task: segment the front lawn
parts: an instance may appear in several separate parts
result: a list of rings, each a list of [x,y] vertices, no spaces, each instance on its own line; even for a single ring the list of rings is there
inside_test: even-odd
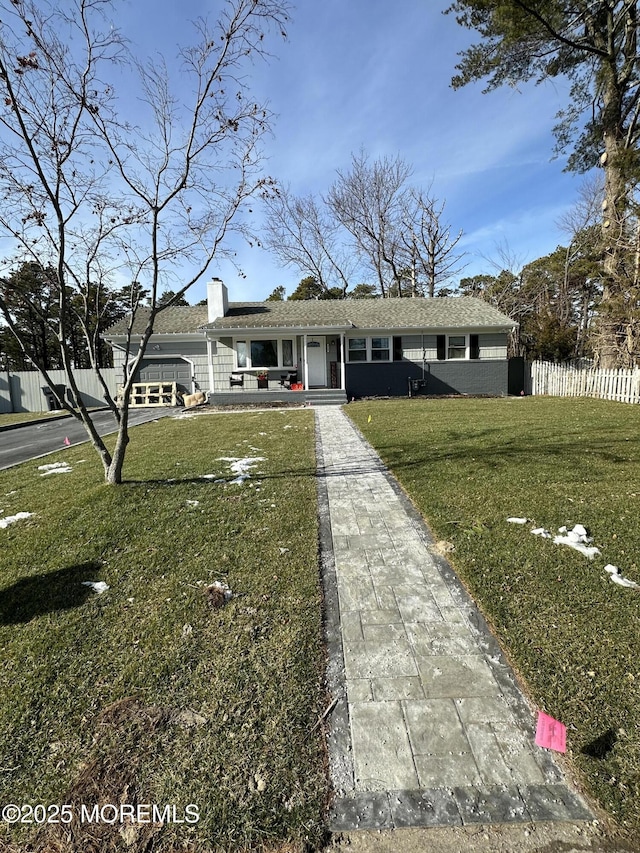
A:
[[[638,834],[640,827],[640,591],[613,584],[603,566],[616,564],[624,575],[640,584],[640,452],[638,407],[586,399],[520,398],[514,399],[420,399],[396,401],[364,401],[349,405],[346,410],[403,485],[429,523],[437,539],[456,548],[447,555],[487,617],[526,684],[536,705],[567,724],[569,752],[586,788],[621,825]],[[555,534],[560,526],[585,525],[602,554],[592,560],[567,547],[531,534],[532,528],[543,527]],[[525,526],[506,522],[507,517],[527,517]]]
[[[9,426],[56,417],[67,416],[67,412],[63,410],[55,411],[14,413],[0,414],[0,427]]]
[[[0,839],[43,851],[180,850],[198,851],[255,849],[295,851],[320,839],[326,787],[322,736],[315,723],[325,707],[322,685],[323,652],[318,568],[313,414],[307,411],[214,415],[164,420],[134,428],[121,488],[104,486],[99,462],[87,444],[0,473],[0,519],[25,511],[33,514],[0,530],[0,769],[0,803],[71,807],[60,818],[73,815],[73,823],[0,824]],[[142,809],[140,823],[112,819],[122,804]],[[42,475],[40,464],[70,462],[70,472]],[[147,803],[164,811],[164,827],[153,821]],[[216,582],[227,585],[234,596],[223,604],[224,591],[205,588]],[[93,805],[116,807],[100,812],[101,822],[89,821]],[[105,582],[110,589],[100,595],[82,582]],[[248,470],[236,460],[254,459]]]

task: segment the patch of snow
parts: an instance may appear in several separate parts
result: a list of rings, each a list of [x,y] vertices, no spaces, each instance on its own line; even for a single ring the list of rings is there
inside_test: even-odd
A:
[[[611,580],[615,583],[624,587],[631,588],[638,588],[639,586],[637,583],[621,575],[615,574],[611,574]]]
[[[229,600],[233,597],[233,593],[226,583],[218,581],[215,581],[208,585],[209,588],[219,589],[224,595],[225,600]]]
[[[95,582],[91,581],[86,581],[81,584],[89,587],[98,594],[102,594],[110,588],[104,581]]]
[[[232,484],[242,485],[251,476],[250,469],[260,462],[265,461],[265,457],[246,457],[242,458],[230,457],[220,457],[218,461],[224,461],[229,463],[232,473],[237,476],[229,482]]]
[[[199,503],[201,503],[197,500],[191,500],[187,499],[186,501],[187,505],[195,507],[199,506]]]
[[[592,538],[587,535],[586,527],[577,523],[570,532],[565,526],[559,528],[558,533],[562,535],[555,536],[553,540],[554,544],[563,544],[576,550],[583,554],[590,559],[601,553],[597,547],[588,545],[592,542]]]
[[[623,576],[620,570],[616,565],[609,564],[604,567],[604,571],[610,574],[610,580],[618,585],[629,588],[640,588],[639,584]]]
[[[6,529],[9,525],[32,516],[34,513],[26,512],[19,512],[12,516],[7,516],[3,518],[0,518],[0,529]]]
[[[42,477],[54,474],[71,473],[72,468],[68,462],[57,462],[38,466],[38,470],[43,472],[40,476]]]
[[[507,522],[517,524],[524,525],[530,520],[525,517],[508,517],[506,520]]]
[[[531,530],[531,534],[539,536],[542,538],[552,538],[552,534],[544,528],[540,527],[541,528],[536,528]]]

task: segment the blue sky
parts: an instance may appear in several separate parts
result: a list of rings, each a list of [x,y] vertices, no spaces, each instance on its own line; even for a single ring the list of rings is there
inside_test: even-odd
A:
[[[266,171],[297,194],[324,193],[335,178],[336,169],[347,169],[352,155],[362,147],[373,157],[398,155],[413,166],[413,182],[424,187],[431,185],[434,196],[446,203],[444,217],[455,233],[462,228],[467,275],[494,271],[489,259],[498,259],[500,245],[524,264],[551,251],[565,240],[556,223],[561,214],[574,204],[583,177],[564,173],[564,159],[553,160],[555,113],[566,104],[566,88],[561,84],[529,85],[482,95],[482,85],[471,85],[455,92],[450,85],[458,52],[471,43],[474,35],[458,26],[453,16],[442,15],[447,0],[325,0],[321,3],[300,0],[288,29],[288,41],[272,41],[274,57],[268,65],[258,63],[250,70],[253,90],[259,98],[267,100],[275,114],[272,136],[265,139]],[[190,0],[154,2],[126,0],[120,25],[141,47],[171,54],[176,42],[187,37],[186,21],[204,14],[215,15],[217,5]],[[233,301],[265,299],[278,284],[291,293],[302,276],[295,270],[281,268],[267,252],[237,244],[237,258],[245,277],[240,277],[231,264],[224,262],[210,271],[226,280]],[[205,280],[189,291],[191,303],[205,297]]]

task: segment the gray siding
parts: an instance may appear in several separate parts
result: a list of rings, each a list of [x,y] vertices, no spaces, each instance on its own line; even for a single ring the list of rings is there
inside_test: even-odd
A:
[[[437,334],[407,334],[401,336],[402,361],[369,363],[361,362],[352,362],[346,364],[346,388],[349,397],[376,396],[407,396],[409,379],[422,379],[424,370],[425,385],[421,393],[431,394],[506,395],[508,391],[507,333],[478,333],[479,360],[437,360]],[[393,337],[390,331],[381,334]]]
[[[46,384],[38,371],[22,371],[9,374],[9,383],[5,372],[0,375],[0,412],[7,413],[44,412],[48,410],[48,403],[41,388]],[[92,370],[74,370],[74,375],[84,403],[90,407],[106,406],[103,394],[103,390]],[[109,368],[102,371],[104,377],[111,394],[115,396],[118,373],[115,368]],[[65,386],[66,382],[64,371],[60,370],[51,370],[50,374],[53,384]]]
[[[213,375],[214,391],[230,391],[230,385],[229,378],[234,369],[234,360],[233,343],[232,338],[222,338],[216,342],[212,342],[213,352],[212,358],[213,360],[214,370]],[[257,389],[257,382],[253,376],[253,387]],[[245,379],[245,383],[248,387],[248,379]]]
[[[170,358],[181,357],[188,359],[193,365],[195,381],[201,390],[208,391],[210,383],[208,367],[206,342],[203,337],[193,339],[176,336],[175,340],[165,339],[159,340],[152,336],[145,352],[145,361],[149,359],[160,360],[164,357]],[[114,366],[118,372],[118,384],[123,383],[123,372],[124,354],[121,349],[114,348]],[[137,353],[137,346],[131,346],[131,357]]]
[[[435,360],[437,356],[436,339],[436,335],[427,334],[423,335],[402,335],[402,346],[403,358],[409,361],[421,364],[423,359],[430,360]],[[423,353],[423,345],[424,347],[424,356]]]
[[[11,398],[10,373],[3,371],[0,375],[0,414],[12,413],[14,410]]]
[[[479,333],[479,339],[480,359],[507,359],[507,337],[505,333],[495,333],[485,334]],[[421,364],[423,359],[423,335],[402,335],[402,342],[403,358]],[[426,361],[437,361],[437,336],[433,334],[424,334],[424,357]]]
[[[230,374],[236,370],[233,346],[233,340],[230,336],[212,342],[213,351],[212,355],[213,367],[214,389],[216,393],[230,391]],[[277,389],[280,385],[280,376],[297,369],[294,367],[272,368],[268,371],[270,376],[269,385],[270,389]],[[258,391],[258,386],[255,371],[244,372],[244,391]],[[301,361],[302,355],[302,338],[292,335],[279,335],[275,337],[296,338],[298,360]],[[302,372],[298,372],[301,377]]]
[[[508,393],[508,362],[497,360],[471,361],[456,360],[425,363],[424,377],[426,384],[422,392],[431,395],[455,394],[502,396]],[[406,361],[380,363],[350,363],[346,365],[346,388],[348,397],[381,396],[408,396],[408,379],[423,379],[422,365]]]
[[[495,333],[493,334],[479,334],[480,359],[507,359],[507,335],[504,333]]]

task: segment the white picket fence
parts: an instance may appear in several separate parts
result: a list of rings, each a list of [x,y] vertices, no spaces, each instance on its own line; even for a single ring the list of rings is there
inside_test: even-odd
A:
[[[545,362],[534,362],[530,364],[531,380],[531,394],[536,395],[563,396],[584,396],[629,403],[640,403],[640,368],[610,370],[590,368],[581,368]]]

